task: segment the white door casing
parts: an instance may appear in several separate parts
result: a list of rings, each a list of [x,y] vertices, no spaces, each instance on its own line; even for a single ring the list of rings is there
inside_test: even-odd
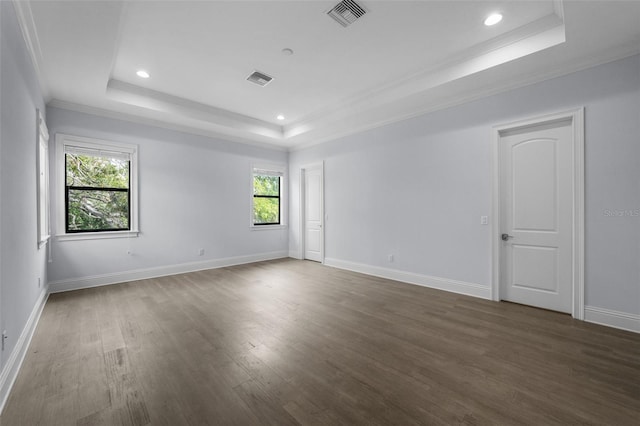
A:
[[[319,262],[323,262],[324,235],[323,226],[323,218],[324,214],[323,205],[323,172],[322,165],[315,165],[317,166],[306,167],[301,170],[301,179],[303,187],[302,219],[304,230],[304,236],[302,240],[304,246],[303,251],[303,258]]]
[[[583,285],[584,263],[584,190],[583,109],[547,116],[494,128],[494,194],[492,231],[493,263],[492,300],[506,300],[568,313],[579,319],[583,319],[584,307]],[[507,240],[503,242],[502,234],[507,234]]]

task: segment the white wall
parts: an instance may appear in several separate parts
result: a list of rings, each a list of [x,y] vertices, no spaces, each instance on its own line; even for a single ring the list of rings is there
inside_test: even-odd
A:
[[[36,108],[43,109],[44,105],[37,79],[16,19],[13,3],[2,1],[0,7],[0,194],[1,203],[0,208],[0,330],[7,330],[8,337],[4,351],[0,352],[0,407],[24,350],[21,340],[27,339],[30,327],[29,318],[45,294],[45,287],[38,288],[38,277],[46,284],[46,249],[38,250],[37,245],[36,170]]]
[[[50,274],[52,291],[86,285],[98,284],[135,278],[137,273],[144,275],[209,267],[221,264],[219,260],[228,258],[249,260],[262,257],[286,256],[288,245],[287,230],[250,230],[251,164],[265,162],[287,164],[288,154],[284,152],[234,143],[56,108],[48,108],[47,115],[50,134],[62,133],[139,145],[139,217],[141,234],[138,238],[106,239],[83,241],[54,241]],[[58,200],[53,199],[52,207],[55,215]],[[199,248],[204,248],[205,256],[198,256]],[[53,145],[51,155],[55,155]]]
[[[490,287],[491,257],[489,227],[480,225],[480,216],[491,214],[491,129],[495,125],[530,117],[584,106],[586,125],[586,274],[585,291],[586,305],[632,315],[636,322],[640,313],[640,218],[636,213],[640,207],[640,55],[376,129],[290,154],[291,192],[290,253],[299,253],[299,222],[298,171],[301,165],[325,160],[326,256],[328,263],[348,264],[371,269],[382,268]],[[608,217],[605,210],[632,210],[632,216]],[[387,262],[387,254],[395,255],[394,263]]]

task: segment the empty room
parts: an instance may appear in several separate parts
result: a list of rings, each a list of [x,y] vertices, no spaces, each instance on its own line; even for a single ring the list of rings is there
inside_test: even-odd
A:
[[[1,0],[0,11],[0,426],[66,425],[640,425],[640,1],[482,1],[301,0],[297,1],[85,0]]]

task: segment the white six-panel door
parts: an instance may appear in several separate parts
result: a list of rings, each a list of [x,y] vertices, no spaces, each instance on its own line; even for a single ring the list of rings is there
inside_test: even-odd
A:
[[[323,179],[321,166],[303,169],[304,189],[304,227],[305,231],[304,242],[304,258],[322,263],[323,233]]]
[[[500,299],[567,313],[572,313],[573,283],[572,169],[573,148],[571,120],[510,131],[502,134],[499,141],[500,157],[500,184],[501,252]]]

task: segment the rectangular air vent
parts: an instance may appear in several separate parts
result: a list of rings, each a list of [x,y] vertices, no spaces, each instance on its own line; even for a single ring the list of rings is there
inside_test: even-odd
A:
[[[366,13],[365,9],[358,4],[352,0],[344,0],[339,3],[327,13],[332,18],[337,22],[344,27],[348,26],[364,15]]]
[[[247,80],[254,83],[264,87],[265,86],[273,80],[273,77],[271,77],[263,73],[258,71],[255,71],[247,77]]]

